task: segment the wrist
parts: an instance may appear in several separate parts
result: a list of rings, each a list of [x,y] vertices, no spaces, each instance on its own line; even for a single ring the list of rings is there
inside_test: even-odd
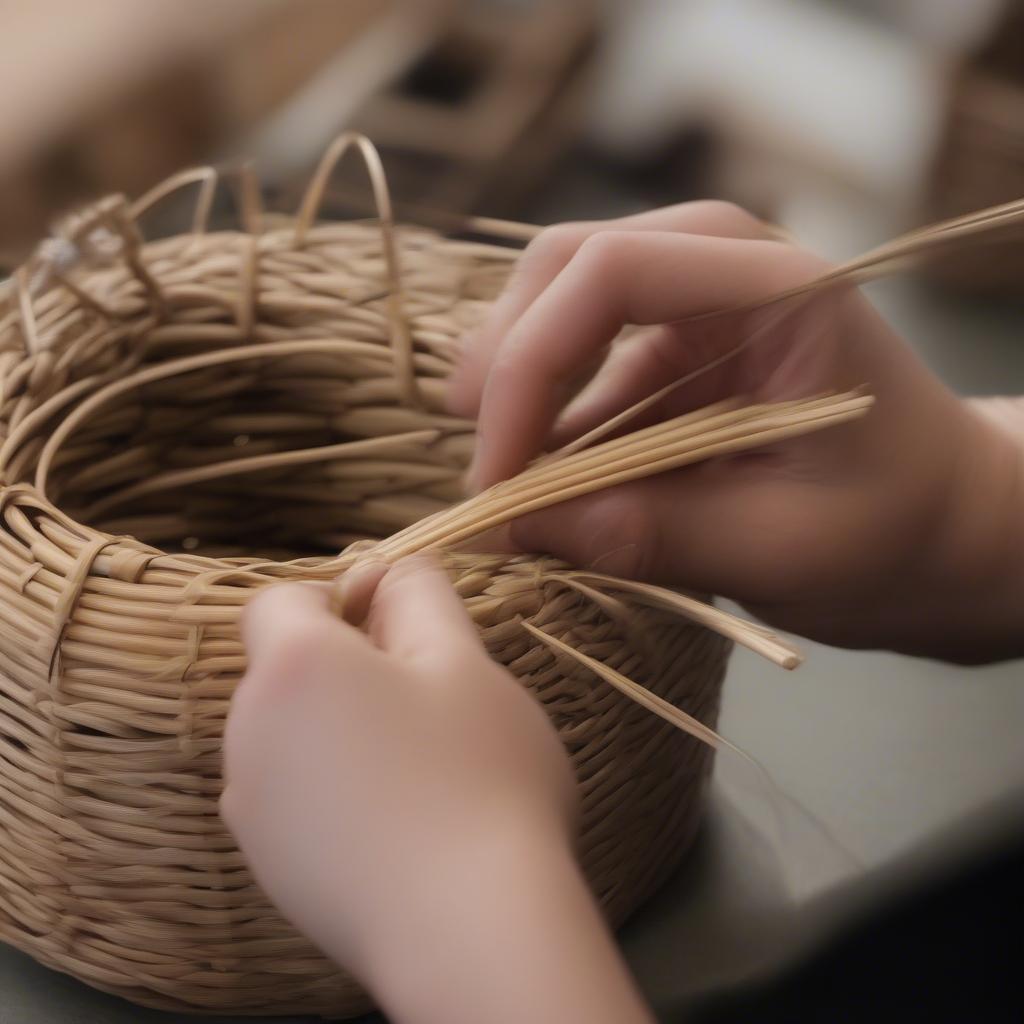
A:
[[[399,1022],[537,1021],[635,1022],[649,1019],[597,907],[576,864],[569,841],[558,830],[529,828],[514,820],[486,835],[462,838],[443,854],[418,865],[417,877],[403,897],[403,912],[366,937],[363,979],[390,1018]]]

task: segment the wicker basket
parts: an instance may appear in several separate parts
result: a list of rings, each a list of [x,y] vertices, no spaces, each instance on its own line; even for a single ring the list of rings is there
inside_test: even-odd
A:
[[[296,220],[263,217],[251,187],[242,188],[245,231],[206,231],[216,176],[207,170],[179,176],[134,205],[112,198],[89,210],[0,293],[0,426],[3,485],[0,502],[0,938],[99,988],[157,1008],[257,1015],[284,1013],[355,1014],[368,1006],[359,987],[282,921],[256,886],[218,816],[221,736],[231,694],[245,664],[236,626],[243,603],[256,589],[280,579],[328,579],[338,572],[336,552],[358,540],[386,536],[456,502],[473,440],[471,425],[445,414],[441,394],[463,330],[478,320],[516,262],[515,248],[449,240],[422,229],[391,230],[382,179],[374,175],[383,222],[316,224],[317,203],[334,163],[353,138],[331,150]],[[685,853],[697,823],[712,752],[521,628],[523,621],[635,680],[710,726],[715,718],[729,641],[624,592],[614,606],[630,610],[629,625],[594,590],[569,578],[550,560],[450,553],[446,563],[492,657],[510,668],[548,709],[576,766],[583,802],[581,854],[588,875],[611,920],[620,921],[657,888]],[[152,204],[190,183],[200,186],[196,225],[187,233],[143,244],[136,222]]]

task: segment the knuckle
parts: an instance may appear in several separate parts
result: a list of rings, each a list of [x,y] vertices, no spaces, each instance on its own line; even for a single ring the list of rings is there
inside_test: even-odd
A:
[[[599,271],[618,261],[623,248],[624,241],[629,233],[617,231],[602,230],[588,236],[580,246],[578,252],[578,257],[585,262],[591,268]]]
[[[568,222],[545,228],[529,243],[524,252],[522,262],[530,264],[549,261],[567,262],[586,237],[588,227],[580,222]]]
[[[514,386],[517,377],[522,375],[528,359],[524,357],[524,349],[529,350],[531,339],[520,331],[509,333],[507,342],[498,351],[493,358],[490,374],[492,385],[497,391]],[[531,375],[538,376],[543,372],[538,360],[529,363],[528,369]],[[482,432],[478,426],[478,439]]]
[[[654,574],[658,534],[658,524],[649,504],[628,488],[610,490],[597,496],[589,503],[579,520],[579,535],[586,538],[584,561],[587,567],[597,571],[633,578],[647,578]]]

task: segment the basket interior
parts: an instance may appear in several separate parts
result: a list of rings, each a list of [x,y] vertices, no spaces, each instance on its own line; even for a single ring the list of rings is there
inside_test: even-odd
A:
[[[381,454],[236,473],[232,463],[274,453],[311,449],[416,429],[417,413],[381,405],[379,382],[351,380],[343,358],[300,355],[224,366],[144,386],[116,407],[100,412],[75,435],[53,468],[51,492],[62,509],[77,520],[113,534],[129,535],[167,550],[187,550],[221,557],[243,555],[280,559],[335,553],[355,541],[382,538],[456,500],[467,455],[457,449],[432,453],[424,443],[400,444]],[[220,465],[225,473],[175,486],[172,478],[152,494],[132,495],[135,484],[174,471]]]
[[[259,293],[250,322],[239,324],[236,276],[247,239],[232,234],[204,238],[205,249],[186,262],[184,242],[157,243],[152,259],[164,309],[139,304],[140,287],[125,267],[85,280],[83,288],[124,303],[125,316],[107,324],[66,300],[53,310],[53,350],[70,372],[50,371],[25,408],[37,408],[63,389],[89,384],[28,439],[8,465],[9,480],[32,483],[47,436],[105,387],[125,385],[87,413],[62,442],[49,467],[45,495],[74,520],[111,534],[131,536],[166,551],[187,551],[214,557],[281,560],[335,554],[355,541],[383,538],[459,500],[473,442],[473,425],[446,414],[443,393],[465,323],[492,295],[469,297],[480,275],[472,259],[457,252],[441,282],[426,277],[440,261],[415,247],[405,254],[412,280],[424,283],[406,302],[419,395],[414,405],[404,401],[396,371],[389,295],[378,283],[382,274],[379,235],[358,225],[331,226],[322,245],[316,236],[303,260],[318,270],[296,269],[285,231],[261,238]],[[181,364],[209,356],[228,360],[197,368]],[[281,292],[266,292],[266,279],[281,274]],[[145,379],[161,366],[175,371],[160,379]],[[250,461],[279,455],[286,459],[269,466]],[[253,347],[267,348],[268,355],[246,356]],[[487,274],[488,293],[501,284]]]
[[[467,456],[457,445],[433,453],[424,444],[399,445],[376,457],[339,457],[307,464],[221,475],[132,497],[132,485],[170,471],[219,465],[272,453],[319,448],[417,429],[417,412],[380,403],[384,381],[352,380],[345,360],[326,356],[294,356],[218,367],[143,386],[116,406],[100,412],[76,434],[55,465],[50,489],[62,509],[76,520],[113,534],[126,534],[168,550],[188,550],[221,557],[241,555],[280,559],[335,553],[354,541],[384,537],[456,500]]]

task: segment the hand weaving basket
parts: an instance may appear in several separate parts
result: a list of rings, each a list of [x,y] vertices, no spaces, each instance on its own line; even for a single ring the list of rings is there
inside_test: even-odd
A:
[[[446,519],[442,511],[457,501],[473,441],[472,425],[445,414],[442,391],[463,331],[479,319],[515,264],[515,248],[450,240],[420,228],[392,229],[383,178],[365,139],[345,137],[328,153],[295,220],[265,218],[246,176],[241,231],[206,230],[217,175],[207,170],[180,175],[133,205],[115,197],[86,212],[4,286],[0,299],[0,818],[0,938],[99,988],[148,1005],[183,1011],[352,1015],[368,1006],[358,986],[283,922],[251,879],[218,814],[221,736],[232,691],[246,664],[236,628],[243,603],[256,589],[282,579],[333,579],[352,559],[340,552],[356,541],[391,537],[382,553],[446,546],[513,513],[493,495],[466,507],[485,510],[468,529],[464,512]],[[745,627],[688,598],[568,570],[551,559],[448,553],[446,563],[492,657],[510,668],[547,708],[577,769],[583,805],[580,851],[587,875],[612,921],[621,921],[662,882],[684,854],[697,824],[712,750],[663,719],[677,717],[693,732],[714,724],[729,642],[716,632],[678,619],[681,611],[784,660],[791,656],[761,627]],[[318,201],[333,165],[353,141],[368,159],[381,213],[380,222],[316,223]],[[189,233],[143,243],[137,222],[151,205],[185,186],[199,186],[196,222]],[[693,454],[695,427],[681,426],[674,465],[747,444],[764,424],[729,426],[738,416],[711,411],[700,422],[725,424],[721,442]],[[613,482],[612,441],[597,473],[582,490]],[[553,500],[542,468],[528,479]]]

